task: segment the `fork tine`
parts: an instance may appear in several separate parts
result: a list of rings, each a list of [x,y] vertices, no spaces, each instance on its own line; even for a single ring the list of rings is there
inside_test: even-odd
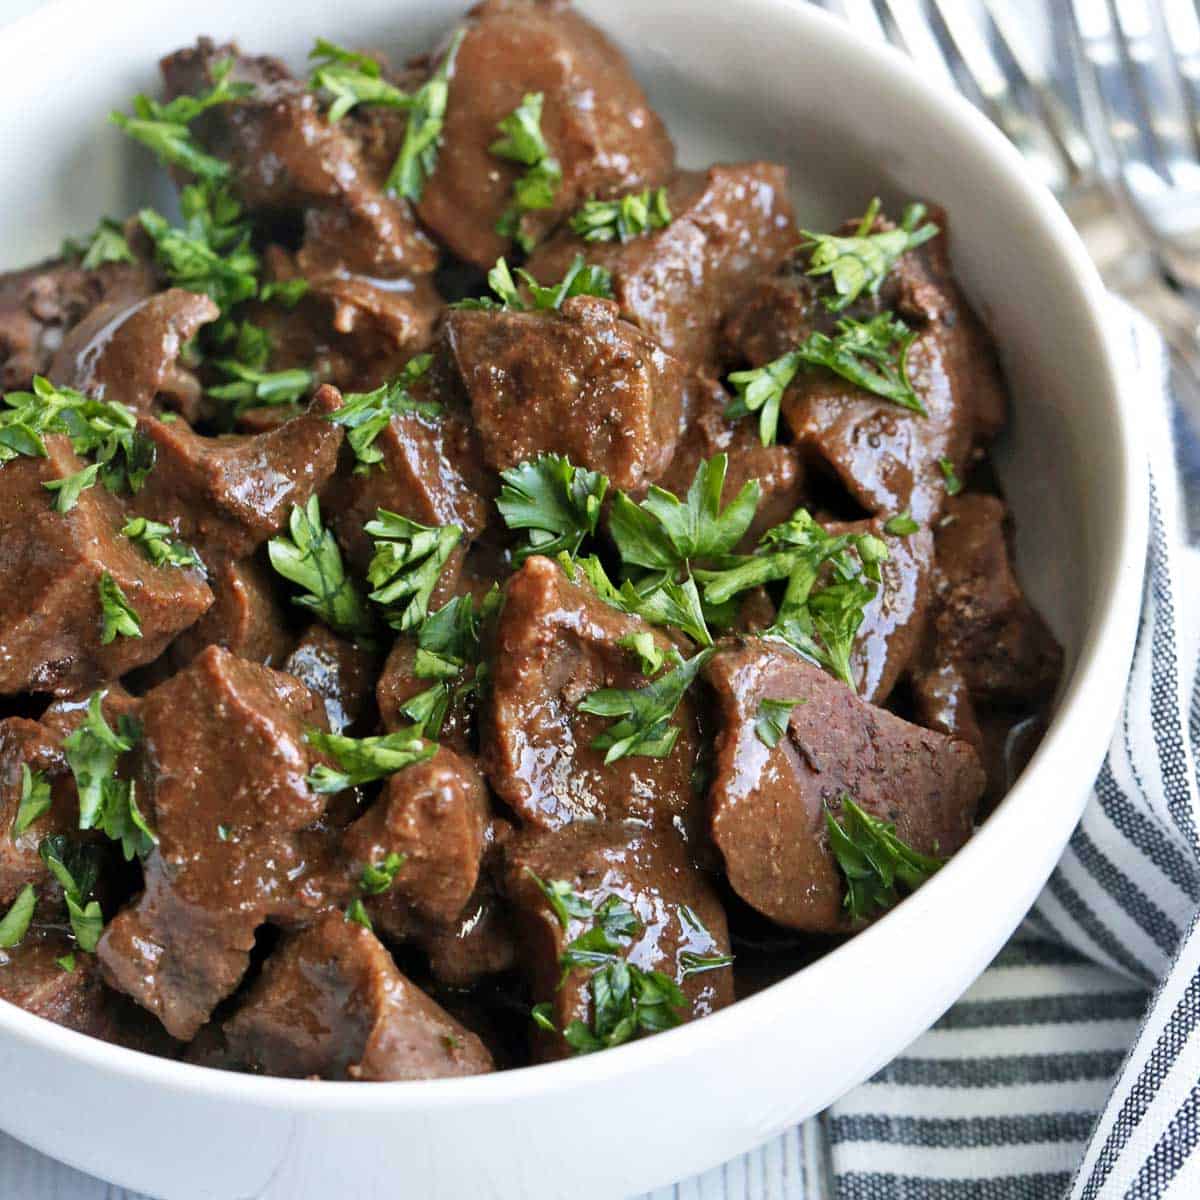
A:
[[[1193,160],[1194,149],[1189,124],[1185,117],[1176,73],[1171,66],[1170,52],[1150,6],[1143,0],[1110,0],[1119,54],[1141,109],[1144,130],[1148,133],[1152,156],[1151,162],[1166,182],[1176,186],[1185,184],[1188,171],[1195,172]]]
[[[880,0],[896,31],[899,40],[912,58],[925,70],[936,76],[941,83],[957,91],[957,82],[918,0]]]
[[[1051,84],[1042,57],[1033,52],[1008,0],[983,0],[984,7],[1010,58],[1034,97],[1046,123],[1047,129],[1067,164],[1069,173],[1075,183],[1088,179],[1096,168],[1095,157],[1089,141],[1076,116]]]
[[[884,28],[874,4],[872,0],[826,0],[826,7],[841,16],[858,32],[866,35],[876,41],[883,42],[887,40]]]
[[[1175,62],[1194,146],[1200,151],[1200,18],[1193,0],[1162,0],[1163,17],[1169,41],[1174,51]]]
[[[1054,191],[1061,191],[1066,186],[1072,166],[1043,124],[1031,118],[1015,95],[1004,70],[984,36],[979,22],[960,0],[932,0],[933,8],[940,17],[964,68],[975,84],[992,119],[1035,166],[1039,175]]]

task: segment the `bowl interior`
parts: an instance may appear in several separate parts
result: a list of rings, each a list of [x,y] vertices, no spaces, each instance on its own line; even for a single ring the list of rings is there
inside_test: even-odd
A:
[[[364,1088],[224,1077],[136,1057],[35,1022],[0,1004],[0,1030],[120,1080],[161,1081],[177,1102],[185,1092],[299,1111],[370,1112],[486,1101],[496,1122],[498,1105],[523,1096],[558,1136],[537,1141],[546,1172],[580,1148],[582,1112],[601,1110],[605,1097],[655,1126],[667,1103],[690,1134],[660,1132],[653,1178],[635,1150],[594,1166],[612,1195],[661,1182],[725,1157],[823,1105],[897,1052],[961,992],[1019,920],[1069,835],[1114,719],[1135,617],[1142,531],[1134,434],[1117,401],[1113,359],[1098,317],[1099,285],[1065,219],[987,122],[952,97],[940,97],[892,54],[863,46],[819,14],[786,0],[699,5],[692,0],[581,0],[579,5],[622,46],[674,135],[685,166],[765,156],[789,165],[800,223],[820,229],[861,210],[872,195],[931,198],[949,209],[957,274],[998,341],[1013,395],[1012,420],[997,457],[1016,520],[1019,564],[1026,587],[1067,648],[1067,669],[1059,713],[1034,763],[983,831],[932,883],[870,931],[784,983],[692,1027],[585,1060],[488,1079]],[[449,0],[271,0],[250,6],[238,0],[172,4],[133,0],[114,7],[66,0],[0,37],[0,69],[19,104],[0,107],[0,263],[15,267],[55,250],[64,235],[90,229],[101,214],[121,216],[145,204],[173,206],[164,177],[103,118],[139,90],[157,89],[156,58],[201,34],[238,38],[246,48],[280,53],[299,68],[315,35],[408,53],[427,49],[464,7]],[[698,1106],[716,1087],[747,1101],[715,1123]],[[945,948],[918,976],[907,970],[914,937]],[[587,1086],[584,1109],[550,1100]],[[36,1142],[37,1125],[12,1118],[9,1127]],[[822,1015],[839,1004],[848,1019],[829,1027]],[[152,1175],[132,1177],[125,1181],[154,1191]],[[664,1067],[675,1069],[673,1091],[664,1092]],[[437,1143],[437,1118],[430,1115],[426,1135]],[[44,69],[51,40],[56,69]]]

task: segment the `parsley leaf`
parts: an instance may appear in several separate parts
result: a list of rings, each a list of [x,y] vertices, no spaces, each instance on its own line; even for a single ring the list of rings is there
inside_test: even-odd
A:
[[[623,243],[651,231],[664,228],[670,224],[672,217],[669,207],[666,187],[661,186],[652,190],[648,188],[611,200],[590,199],[571,217],[569,223],[572,230],[585,241],[609,241],[618,240]]]
[[[96,483],[101,467],[100,463],[94,463],[61,479],[47,481],[42,484],[44,489],[56,493],[55,510],[61,513],[67,513],[75,508],[83,491],[91,487]]]
[[[847,793],[840,797],[841,821],[827,805],[825,815],[830,848],[845,879],[847,889],[844,904],[852,921],[861,920],[895,905],[899,901],[898,885],[913,891],[936,872],[947,860],[918,853],[896,835],[894,825],[872,816],[859,807]]]
[[[517,274],[530,292],[533,311],[557,311],[568,297],[579,295],[590,295],[602,298],[613,298],[611,273],[603,266],[587,264],[582,254],[577,254],[562,279],[557,285],[543,286],[526,270],[518,269]],[[529,307],[524,301],[505,259],[501,256],[489,272],[487,278],[489,286],[500,302],[487,298],[471,298],[455,302],[450,307],[458,309],[528,311]]]
[[[356,898],[351,901],[345,913],[345,922],[359,924],[369,932],[373,932],[373,924],[361,898]]]
[[[533,239],[521,228],[524,213],[551,208],[562,179],[561,165],[552,155],[541,129],[541,122],[544,94],[538,92],[526,94],[518,108],[498,123],[498,129],[504,136],[494,141],[488,148],[492,154],[527,167],[525,172],[513,182],[511,202],[496,224],[495,231],[502,236],[515,238],[518,245],[528,253],[533,247]]]
[[[233,403],[233,415],[239,415],[250,408],[286,405],[298,402],[311,389],[315,378],[312,372],[299,367],[270,372],[231,359],[222,359],[213,361],[213,366],[232,377],[231,382],[206,389],[208,395]]]
[[[62,834],[43,839],[39,847],[39,854],[48,869],[62,887],[72,930],[80,951],[94,953],[103,927],[103,914],[98,902],[90,899],[99,873],[99,855],[95,845],[75,843]]]
[[[70,239],[64,241],[61,252],[63,257],[79,257],[82,270],[94,270],[107,263],[135,263],[135,258],[129,246],[120,223],[111,218],[103,217],[94,230],[81,241]]]
[[[375,542],[375,552],[368,568],[367,579],[374,589],[370,594],[370,599],[386,607],[405,601],[401,608],[385,613],[385,619],[392,628],[405,632],[418,627],[428,614],[428,606],[445,564],[462,537],[462,528],[454,525],[430,527],[388,510],[378,509],[374,520],[364,525],[364,530]]]
[[[371,896],[383,894],[390,890],[398,873],[406,861],[406,855],[392,851],[388,853],[381,863],[364,865],[360,881],[360,889],[366,895]]]
[[[360,103],[401,109],[408,109],[413,101],[407,93],[381,78],[380,64],[368,56],[350,51],[323,38],[318,38],[308,57],[315,64],[310,79],[310,88],[328,92],[334,98],[327,115],[331,123],[337,122]]]
[[[545,881],[530,868],[526,867],[525,871],[534,881],[545,897],[563,929],[568,929],[570,917],[585,919],[593,917],[593,909],[590,902],[573,891],[569,883],[563,880]]]
[[[25,884],[2,919],[0,917],[0,949],[12,949],[21,943],[27,933],[36,907],[37,899],[34,887],[30,884]]]
[[[749,527],[761,497],[761,488],[756,480],[747,481],[738,494],[722,511],[721,498],[728,465],[728,455],[720,454],[699,465],[684,502],[671,493],[652,485],[646,499],[636,505],[624,492],[616,495],[608,527],[625,564],[668,572],[686,565],[691,559],[710,559],[730,553]]]
[[[726,419],[734,420],[753,412],[759,412],[759,434],[762,445],[769,446],[776,442],[780,409],[783,395],[798,371],[802,361],[798,351],[791,351],[762,366],[729,374],[728,380],[734,386],[736,397],[725,409]]]
[[[769,748],[774,749],[787,731],[792,710],[798,705],[805,703],[804,699],[786,699],[764,698],[759,703],[754,729],[759,740]]]
[[[584,539],[595,533],[609,481],[604,474],[575,466],[563,456],[547,453],[501,472],[503,485],[496,503],[509,529],[529,530],[528,543],[516,552],[517,563],[534,554],[553,556],[564,552],[573,557],[577,554]]]
[[[418,731],[402,730],[375,737],[355,738],[313,729],[306,734],[306,740],[319,751],[334,759],[337,768],[319,763],[308,777],[309,786],[318,793],[331,794],[384,778],[404,768],[432,757],[437,752],[438,744],[423,739]]]
[[[158,839],[137,807],[133,783],[117,778],[116,771],[119,758],[134,747],[141,735],[139,724],[128,715],[121,715],[116,732],[108,724],[103,713],[104,690],[90,696],[85,721],[65,740],[64,747],[67,760],[76,782],[80,811],[79,828],[85,830],[99,827],[111,840],[120,842],[126,861],[147,855]]]
[[[443,410],[443,405],[433,400],[414,400],[408,388],[426,374],[432,361],[432,354],[421,354],[409,361],[399,377],[367,393],[344,393],[342,407],[326,415],[326,419],[347,429],[347,439],[357,459],[356,473],[365,473],[382,460],[384,454],[374,443],[379,434],[386,428],[392,416],[404,412],[414,412],[429,418],[437,417]]]
[[[254,85],[246,82],[231,82],[230,76],[234,66],[234,59],[227,59],[213,66],[211,88],[200,96],[180,95],[164,105],[141,93],[134,97],[132,116],[114,110],[109,119],[130,136],[146,145],[166,165],[179,166],[204,180],[222,180],[232,172],[229,164],[201,150],[193,140],[188,126],[195,118],[212,107],[242,98],[254,91]]]
[[[622,718],[592,740],[591,748],[607,751],[605,763],[610,764],[630,755],[663,758],[669,755],[678,737],[679,727],[670,725],[670,720],[688,688],[714,650],[706,648],[641,689],[600,689],[588,695],[577,705],[580,711],[598,716]]]
[[[956,472],[952,460],[944,457],[937,461],[945,482],[946,494],[953,497],[962,491],[963,485]]]
[[[415,203],[420,200],[427,180],[435,171],[449,93],[449,80],[453,72],[458,49],[465,34],[460,29],[455,34],[443,59],[429,80],[413,95],[402,147],[385,183],[385,190],[390,194],[405,198]]]
[[[734,959],[734,955],[701,955],[693,951],[683,951],[679,957],[679,963],[682,969],[681,974],[683,978],[732,965]]]
[[[314,494],[304,506],[294,505],[289,520],[290,537],[275,537],[267,544],[270,563],[277,573],[305,590],[306,594],[293,599],[295,603],[312,611],[336,631],[352,638],[368,636],[373,626],[370,614],[356,585],[346,572],[337,543],[332,533],[322,525],[318,497]]]
[[[904,211],[899,228],[872,233],[880,208],[879,197],[874,197],[852,237],[801,231],[803,240],[800,248],[810,250],[809,276],[830,275],[836,295],[823,301],[830,312],[841,312],[860,297],[863,292],[876,297],[887,275],[902,255],[937,236],[939,228],[931,222],[920,224],[927,210],[920,204],[910,204]]]
[[[140,618],[129,602],[122,588],[108,572],[103,572],[98,582],[98,593],[101,607],[102,625],[100,641],[102,645],[109,645],[119,636],[135,638],[142,638]]]
[[[76,966],[76,956],[72,952],[54,959],[56,963],[65,973],[74,973]]]
[[[884,524],[884,531],[894,536],[907,536],[919,531],[920,527],[919,523],[913,519],[909,510],[905,510],[887,519]]]
[[[170,526],[142,517],[130,518],[120,530],[120,534],[132,540],[151,562],[157,566],[169,565],[185,568],[203,568],[203,564],[195,549],[174,537]]]
[[[21,762],[21,793],[17,814],[12,827],[12,837],[17,838],[50,809],[52,801],[51,788],[43,773],[39,771],[32,771],[26,762]]]
[[[666,653],[657,643],[652,633],[644,630],[624,636],[617,642],[618,646],[637,656],[642,673],[648,676],[653,676],[661,670],[666,660]]]
[[[639,586],[628,580],[622,584],[621,597],[627,609],[641,616],[652,625],[678,628],[703,646],[711,645],[712,641],[699,591],[693,578],[689,575],[682,583],[671,578],[649,577],[648,583]]]

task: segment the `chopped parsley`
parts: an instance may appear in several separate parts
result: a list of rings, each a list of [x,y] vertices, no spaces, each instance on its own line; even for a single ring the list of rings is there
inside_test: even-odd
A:
[[[828,533],[802,508],[787,521],[766,532],[752,555],[731,556],[723,568],[698,572],[708,604],[722,604],[743,591],[774,581],[788,580],[774,623],[764,635],[779,638],[853,688],[850,660],[855,635],[868,605],[876,596],[881,576],[879,564],[887,557],[887,546],[873,535],[848,533],[834,536]]]
[[[692,951],[683,951],[679,957],[682,978],[686,978],[691,975],[705,973],[709,971],[733,965],[734,959],[733,955],[702,955]]]
[[[728,377],[737,394],[724,413],[731,420],[758,411],[760,440],[764,446],[775,443],[782,398],[801,366],[822,367],[867,391],[922,416],[928,415],[908,376],[908,353],[917,334],[892,313],[882,313],[863,321],[840,317],[833,336],[813,330],[799,346],[761,367],[733,373]]]
[[[463,529],[454,525],[430,527],[385,509],[378,509],[374,519],[364,526],[365,532],[374,540],[375,550],[366,576],[373,589],[369,598],[385,608],[385,618],[390,626],[400,632],[415,629],[425,620],[432,594],[450,555],[461,540]]]
[[[102,572],[98,582],[98,591],[102,622],[100,639],[101,645],[110,645],[117,637],[142,638],[140,618],[131,605],[119,583],[107,572]]]
[[[647,676],[653,676],[661,670],[666,660],[666,651],[658,645],[651,631],[643,630],[625,636],[618,641],[618,646],[636,656],[641,672]]]
[[[12,827],[12,837],[17,838],[50,809],[52,801],[51,788],[42,771],[33,771],[26,762],[21,762],[21,793],[17,814]]]
[[[384,778],[409,766],[432,757],[437,752],[438,744],[425,740],[416,730],[403,730],[373,737],[355,738],[313,729],[306,734],[306,741],[316,749],[334,760],[336,768],[323,763],[317,765],[308,777],[309,786],[320,794],[332,794]]]
[[[449,82],[464,32],[460,29],[455,34],[446,53],[432,76],[413,94],[402,147],[386,181],[385,190],[390,194],[402,197],[415,203],[421,199],[425,184],[435,171],[449,95]]]
[[[907,509],[887,519],[884,524],[884,532],[894,536],[908,536],[919,531],[920,527],[919,523],[912,518],[910,511]]]
[[[672,217],[668,203],[666,186],[653,189],[648,188],[611,200],[589,199],[570,219],[570,228],[585,241],[619,241],[623,243],[652,231],[664,228],[670,224]]]
[[[495,231],[502,236],[514,238],[520,248],[529,253],[535,243],[522,227],[522,219],[526,213],[551,208],[562,180],[561,166],[550,150],[541,129],[541,121],[544,97],[542,92],[526,94],[518,108],[498,123],[498,129],[504,136],[494,141],[489,148],[491,154],[526,167],[525,172],[514,181],[511,202],[496,224]]]
[[[93,463],[63,478],[44,482],[43,488],[56,494],[54,509],[61,513],[67,513],[75,508],[83,492],[95,484],[100,473],[100,463]]]
[[[797,706],[806,702],[802,699],[787,699],[763,698],[759,704],[754,727],[755,734],[763,744],[772,749],[776,747],[787,731],[792,710]]]
[[[134,263],[135,259],[124,233],[122,225],[112,218],[103,217],[92,232],[80,241],[69,239],[64,241],[61,252],[64,258],[79,258],[81,269],[94,270],[107,263]]]
[[[831,850],[846,881],[845,907],[851,920],[858,921],[894,906],[900,898],[899,889],[914,890],[934,874],[947,860],[917,852],[896,835],[894,826],[867,813],[854,802],[848,794],[840,796],[841,820],[828,805],[825,812],[826,828]]]
[[[596,716],[621,718],[591,741],[592,748],[606,751],[605,763],[610,764],[628,756],[663,758],[669,755],[678,737],[679,727],[670,722],[683,696],[713,652],[712,648],[701,651],[685,662],[675,655],[677,666],[640,689],[602,689],[592,692],[579,703],[578,710]]]
[[[528,290],[532,299],[534,311],[557,311],[568,297],[580,295],[590,295],[602,298],[611,298],[613,294],[611,275],[603,266],[587,265],[581,253],[575,257],[561,281],[557,285],[543,286],[527,271],[519,268],[516,273]],[[461,300],[449,307],[462,309],[529,311],[506,261],[502,256],[488,273],[487,281],[498,301],[487,297]]]
[[[93,844],[75,842],[61,834],[43,839],[39,847],[39,854],[48,869],[62,888],[72,931],[79,949],[86,953],[94,953],[103,927],[103,915],[99,902],[91,898],[99,874],[99,855],[97,847]]]
[[[326,92],[333,98],[327,114],[330,123],[337,122],[359,104],[405,109],[411,107],[412,99],[408,94],[382,78],[380,63],[366,55],[350,51],[324,38],[318,38],[308,57],[314,66],[309,80],[311,89]]]
[[[34,887],[26,883],[21,889],[0,922],[0,949],[12,949],[21,943],[28,931],[36,907],[37,899]]]
[[[421,354],[409,361],[397,378],[369,392],[344,394],[342,407],[326,415],[326,419],[347,429],[347,439],[357,459],[356,473],[366,473],[383,460],[383,453],[374,443],[394,415],[410,411],[431,419],[443,413],[442,404],[431,400],[414,400],[409,388],[426,374],[432,361],[432,354]]]
[[[963,485],[955,470],[953,462],[949,458],[943,457],[938,460],[938,465],[943,476],[947,495],[954,496],[962,491]]]
[[[360,925],[369,932],[373,932],[373,925],[362,899],[356,897],[349,905],[345,913],[345,922]]]
[[[295,603],[312,611],[335,631],[352,638],[367,638],[373,627],[371,615],[356,584],[346,572],[337,543],[331,531],[322,524],[318,498],[314,494],[304,506],[294,505],[289,520],[289,537],[275,537],[268,544],[268,554],[272,566],[277,573],[305,590],[305,594],[294,598]]]
[[[122,755],[132,750],[141,737],[141,730],[137,721],[126,713],[120,717],[115,732],[108,724],[102,708],[105,693],[102,689],[90,697],[84,722],[66,739],[63,747],[76,783],[80,813],[78,826],[82,830],[99,828],[111,839],[120,843],[126,861],[146,856],[158,840],[137,806],[133,782],[117,778],[117,764]]]
[[[388,853],[382,862],[375,864],[368,864],[363,867],[359,886],[364,895],[372,896],[384,894],[391,889],[398,873],[406,861],[406,855],[392,851]]]
[[[217,359],[211,364],[231,378],[231,382],[207,388],[207,395],[232,403],[234,416],[240,415],[248,409],[258,407],[269,407],[295,404],[305,396],[313,385],[316,376],[310,371],[299,367],[271,372],[230,359]]]
[[[801,249],[810,252],[809,274],[815,276],[829,275],[835,295],[823,301],[830,312],[842,312],[865,292],[872,297],[877,296],[884,281],[901,256],[938,235],[940,229],[931,222],[921,223],[927,212],[924,205],[913,203],[905,208],[898,228],[872,233],[880,208],[879,197],[874,197],[853,236],[841,236],[803,231]]]
[[[547,453],[501,472],[502,486],[497,505],[509,529],[528,531],[528,542],[516,551],[517,564],[532,554],[554,556],[564,552],[574,558],[585,539],[595,533],[609,481],[604,474],[575,466],[563,456]]]
[[[203,564],[196,550],[173,536],[173,531],[170,526],[144,517],[133,517],[120,530],[121,535],[130,539],[155,566],[169,565],[178,567],[203,569]]]
[[[164,104],[143,94],[136,95],[132,103],[133,115],[113,111],[109,119],[131,137],[147,146],[163,164],[182,168],[202,179],[213,181],[227,178],[232,171],[229,164],[203,151],[193,139],[189,126],[194,119],[210,108],[242,98],[254,91],[254,85],[246,82],[232,82],[230,76],[234,66],[233,58],[213,65],[212,86],[200,96],[181,95]]]
[[[72,952],[54,959],[56,963],[65,973],[73,973],[76,968],[76,955]]]

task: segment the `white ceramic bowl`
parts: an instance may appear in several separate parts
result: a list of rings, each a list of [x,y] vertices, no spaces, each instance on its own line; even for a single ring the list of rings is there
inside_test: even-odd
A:
[[[967,105],[934,89],[900,56],[869,46],[822,14],[787,0],[586,0],[580,6],[626,50],[689,164],[764,156],[791,166],[802,222],[816,228],[862,209],[870,195],[932,197],[949,208],[958,274],[997,337],[1011,381],[1015,412],[1001,452],[1025,582],[1067,647],[1068,672],[1051,728],[1030,766],[983,829],[930,884],[869,930],[791,978],[702,1022],[598,1055],[486,1077],[405,1084],[312,1083],[237,1076],[154,1059],[80,1036],[0,1003],[0,1126],[48,1153],[121,1184],[173,1200],[491,1197],[619,1197],[682,1177],[728,1159],[822,1108],[890,1059],[956,1000],[1015,927],[1044,882],[1076,821],[1115,720],[1134,629],[1145,537],[1143,475],[1130,406],[1120,398],[1099,281],[1065,217],[1003,138]],[[104,118],[140,89],[157,89],[157,57],[205,32],[301,61],[315,34],[412,53],[427,48],[461,11],[461,0],[207,0],[196,2],[62,0],[0,35],[0,72],[7,101],[0,110],[0,262],[14,267],[55,249],[64,233],[88,230],[102,212],[120,216],[147,202],[168,203],[165,186]]]

